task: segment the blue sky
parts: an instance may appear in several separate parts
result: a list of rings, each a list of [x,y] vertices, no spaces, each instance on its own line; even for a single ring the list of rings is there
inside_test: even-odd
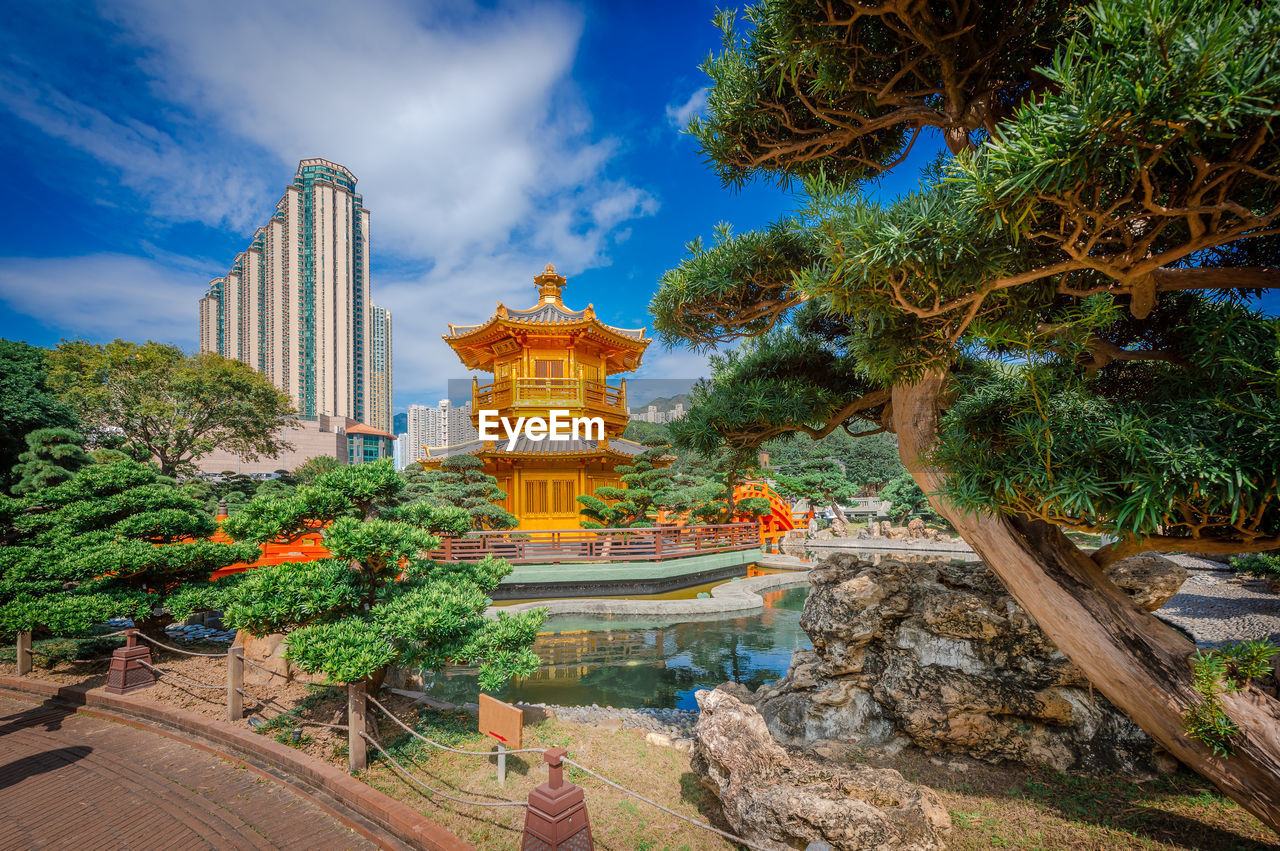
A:
[[[549,261],[569,276],[568,304],[593,303],[604,321],[632,327],[650,324],[646,306],[662,272],[679,261],[685,243],[725,220],[743,229],[768,223],[792,208],[792,200],[772,185],[724,190],[680,128],[700,104],[706,80],[696,66],[719,44],[712,3],[449,3],[444,11],[423,3],[172,3],[165,0],[129,0],[107,3],[55,2],[10,5],[0,41],[0,148],[10,186],[0,239],[0,335],[48,345],[66,337],[154,339],[195,347],[198,299],[210,278],[222,274],[271,211],[301,158],[320,155],[353,170],[373,219],[373,298],[395,313],[397,411],[414,402],[432,403],[463,370],[439,338],[447,322],[479,321],[499,300],[516,307],[533,304],[532,277]],[[653,344],[640,377],[695,377],[703,373],[703,357]],[[914,184],[914,169],[904,167],[889,188]]]

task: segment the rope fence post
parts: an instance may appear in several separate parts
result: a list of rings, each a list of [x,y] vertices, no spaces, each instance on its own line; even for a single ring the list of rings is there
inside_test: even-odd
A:
[[[348,688],[348,727],[349,771],[359,771],[367,769],[367,751],[365,739],[362,734],[366,731],[366,715],[367,709],[365,683],[362,681],[349,683]]]
[[[589,851],[594,848],[582,787],[564,781],[562,760],[568,752],[563,748],[550,748],[542,754],[548,767],[548,781],[532,790],[529,795],[521,849]]]
[[[32,631],[18,631],[16,642],[16,653],[17,673],[20,677],[30,673],[32,669]]]
[[[227,713],[228,721],[233,723],[241,720],[243,716],[243,706],[242,691],[244,680],[244,646],[233,646],[228,649],[227,660]]]
[[[151,664],[150,647],[137,641],[139,634],[138,630],[132,629],[126,633],[127,639],[126,646],[117,649],[113,652],[104,690],[109,693],[121,695],[154,685],[156,681],[156,675]]]

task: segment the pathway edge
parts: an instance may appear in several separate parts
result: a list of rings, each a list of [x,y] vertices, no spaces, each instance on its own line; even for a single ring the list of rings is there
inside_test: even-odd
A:
[[[141,722],[148,729],[167,735],[242,764],[283,784],[316,803],[351,828],[384,847],[399,847],[400,842],[414,848],[462,851],[473,847],[419,812],[339,770],[265,736],[175,708],[147,702],[129,695],[110,695],[98,688],[88,689],[17,677],[0,676],[0,690],[62,703],[78,709],[94,710],[129,723]],[[386,844],[387,836],[370,832],[370,825],[399,840],[394,846]]]

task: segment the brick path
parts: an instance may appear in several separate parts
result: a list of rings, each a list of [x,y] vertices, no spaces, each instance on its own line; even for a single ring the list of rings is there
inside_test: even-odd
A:
[[[243,848],[336,849],[377,847],[327,814],[318,804],[241,766],[164,735],[62,708],[0,696],[0,849],[58,848],[97,849],[208,849]]]

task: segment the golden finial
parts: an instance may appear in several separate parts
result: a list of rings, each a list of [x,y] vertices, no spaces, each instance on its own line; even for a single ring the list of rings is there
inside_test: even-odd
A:
[[[566,285],[566,278],[556,272],[555,265],[548,263],[543,274],[534,277],[534,281],[538,288],[540,303],[548,303],[561,304],[561,291]]]

